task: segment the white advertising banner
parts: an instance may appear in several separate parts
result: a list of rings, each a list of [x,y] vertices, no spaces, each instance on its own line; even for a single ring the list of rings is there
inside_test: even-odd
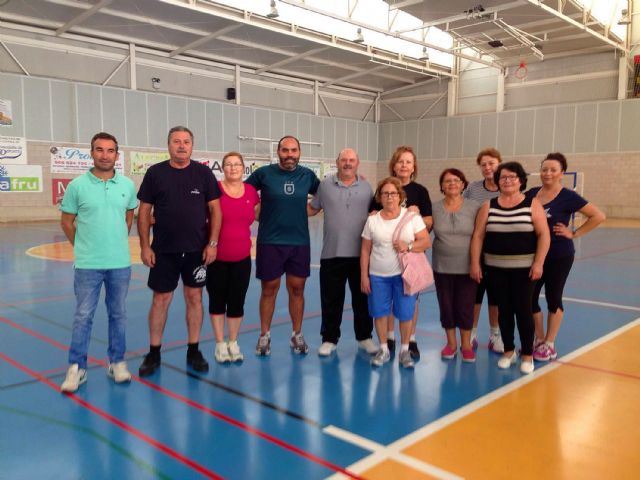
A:
[[[94,163],[89,148],[69,147],[64,146],[60,147],[54,146],[50,148],[51,160],[51,173],[83,174],[93,167]],[[123,153],[124,152],[120,151],[115,166],[116,171],[120,174],[124,174]]]
[[[27,164],[27,158],[26,139],[22,137],[0,136],[0,163],[7,164]]]
[[[10,100],[0,99],[0,126],[9,126],[13,125],[12,108],[12,104]]]
[[[35,193],[43,191],[42,166],[36,165],[9,165],[0,163],[0,193]]]

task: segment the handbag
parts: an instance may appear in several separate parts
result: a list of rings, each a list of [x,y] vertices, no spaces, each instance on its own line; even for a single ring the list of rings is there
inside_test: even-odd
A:
[[[401,266],[404,291],[404,295],[414,295],[425,290],[434,283],[434,277],[432,268],[424,252],[408,252],[398,253],[399,261]],[[394,243],[398,240],[403,227],[410,222],[415,213],[407,211],[398,224],[393,234],[392,239]]]

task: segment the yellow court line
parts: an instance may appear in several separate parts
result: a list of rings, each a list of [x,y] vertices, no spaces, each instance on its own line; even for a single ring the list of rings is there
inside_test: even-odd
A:
[[[640,317],[613,332],[565,356],[562,360],[502,387],[366,457],[348,468],[366,478],[378,478],[379,472],[387,472],[387,462],[399,462],[412,467],[411,457],[420,466],[426,466],[435,478],[505,478],[510,477],[537,478],[541,475],[552,478],[633,478],[640,468],[640,456],[636,454],[640,438],[640,414],[635,406],[640,395],[640,383],[637,376],[640,371],[640,358],[634,349],[640,341]],[[418,468],[422,475],[428,470]]]

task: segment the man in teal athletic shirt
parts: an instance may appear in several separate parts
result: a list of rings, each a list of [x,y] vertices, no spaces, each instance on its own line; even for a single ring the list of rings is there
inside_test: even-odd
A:
[[[263,356],[270,355],[270,328],[282,274],[286,273],[286,285],[289,297],[289,310],[293,329],[290,341],[291,350],[297,354],[305,354],[309,351],[301,330],[304,311],[304,291],[306,279],[310,274],[310,242],[308,226],[307,205],[308,195],[316,193],[320,182],[313,171],[299,164],[301,152],[299,140],[292,136],[285,136],[278,143],[277,153],[279,158],[279,163],[261,167],[246,180],[261,193],[261,206],[256,253],[256,277],[261,280],[260,316],[261,324],[261,331],[256,348],[256,354]]]

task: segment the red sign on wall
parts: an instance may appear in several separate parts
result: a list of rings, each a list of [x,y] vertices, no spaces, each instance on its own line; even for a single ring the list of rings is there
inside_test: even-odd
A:
[[[71,179],[64,179],[52,178],[52,205],[59,205],[62,200],[68,184],[73,180]]]

